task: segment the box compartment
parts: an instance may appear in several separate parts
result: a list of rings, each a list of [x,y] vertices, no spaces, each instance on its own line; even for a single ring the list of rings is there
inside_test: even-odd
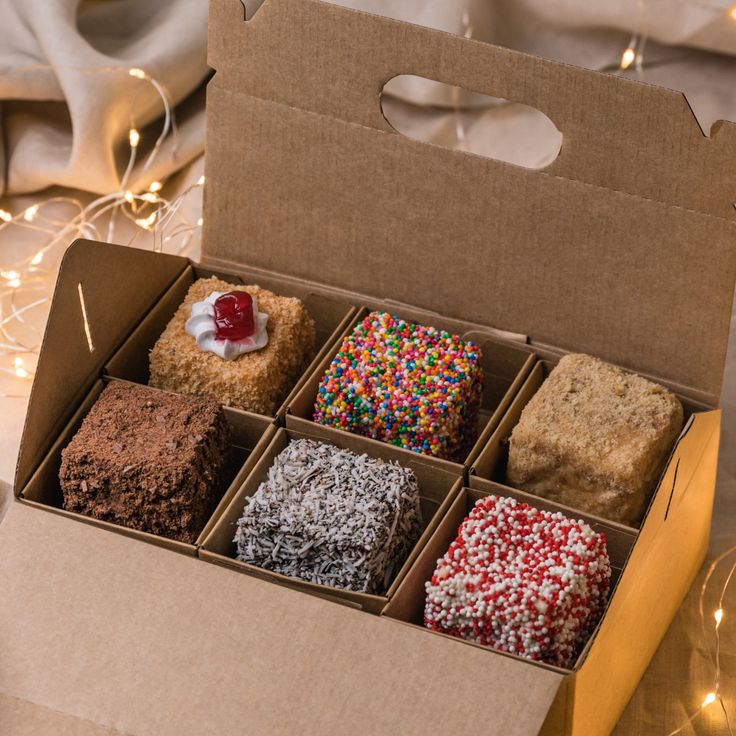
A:
[[[511,657],[525,663],[558,671],[572,672],[580,664],[583,652],[587,646],[582,649],[575,665],[568,670],[543,663],[538,663],[516,655],[502,652],[455,637],[426,629],[423,625],[423,614],[425,598],[425,582],[430,580],[435,570],[437,562],[447,551],[452,541],[456,538],[459,527],[479,499],[489,495],[510,497],[536,508],[554,512],[561,512],[570,518],[581,519],[590,525],[596,532],[605,534],[612,573],[609,601],[613,598],[621,573],[635,541],[636,534],[625,527],[579,513],[572,513],[566,507],[495,484],[491,484],[483,490],[463,488],[453,501],[446,514],[414,561],[395,594],[383,613],[390,618],[420,627],[428,634],[436,635],[486,650],[496,655]]]
[[[478,454],[469,471],[469,483],[471,488],[485,490],[490,487],[489,482],[509,487],[506,480],[506,468],[508,460],[508,447],[510,435],[519,421],[522,411],[540,387],[560,358],[554,359],[547,358],[536,363],[520,390],[510,403],[507,411],[489,438],[487,443]],[[707,407],[691,399],[677,395],[683,406],[685,426],[695,412],[709,411]],[[543,502],[545,499],[518,489],[513,490]],[[608,520],[608,523],[613,523],[622,528],[629,528],[636,533],[637,527],[631,527]],[[568,509],[570,513],[582,513],[575,508],[559,505]],[[667,471],[665,466],[660,477]],[[667,387],[676,392],[676,387]]]
[[[327,598],[346,602],[370,613],[380,613],[391,598],[417,555],[442,519],[445,511],[462,485],[462,478],[456,473],[448,471],[432,459],[411,453],[408,457],[391,446],[381,443],[369,443],[362,438],[325,427],[314,425],[311,432],[288,429],[279,429],[246,480],[233,496],[231,501],[214,523],[199,551],[200,558],[273,582]],[[237,520],[242,514],[246,498],[253,495],[265,480],[276,456],[293,440],[307,438],[327,443],[362,454],[388,461],[394,461],[413,470],[419,483],[422,515],[422,534],[395,577],[384,595],[368,594],[333,588],[286,576],[235,559],[234,531]]]
[[[276,430],[273,421],[267,417],[225,407],[224,412],[230,431],[230,445],[226,467],[218,489],[218,502],[193,545],[62,509],[63,498],[58,476],[61,463],[61,453],[71,440],[108,381],[119,380],[111,378],[97,381],[72,418],[61,433],[27,485],[21,491],[20,498],[27,503],[84,522],[190,555],[196,555],[197,547],[202,542],[217,516],[227,505],[267,446]]]
[[[411,322],[433,326],[472,341],[481,349],[483,367],[485,372],[483,398],[479,416],[478,437],[471,450],[462,462],[444,461],[459,468],[472,463],[486,443],[535,363],[535,353],[522,336],[512,336],[482,325],[446,318],[434,313],[388,302],[376,301],[365,305],[331,346],[289,402],[286,413],[286,426],[308,432],[314,424],[312,420],[314,405],[320,381],[338,351],[343,338],[350,334],[368,313],[373,310],[385,311]],[[351,433],[335,428],[339,432]],[[408,450],[403,450],[412,454],[418,454]]]
[[[337,296],[328,295],[293,281],[251,272],[244,268],[236,274],[210,271],[193,264],[186,268],[176,281],[152,308],[104,368],[106,375],[148,385],[149,377],[149,353],[184,299],[189,288],[196,279],[213,275],[235,284],[256,284],[279,295],[296,297],[302,300],[316,327],[315,350],[296,383],[288,388],[283,398],[281,406],[273,416],[283,415],[289,399],[313,370],[356,311],[350,303]]]

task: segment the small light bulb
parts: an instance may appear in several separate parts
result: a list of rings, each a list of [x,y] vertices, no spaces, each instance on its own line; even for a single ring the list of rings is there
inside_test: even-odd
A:
[[[200,227],[202,227],[203,223],[203,219],[204,218],[200,217],[197,222],[197,226]]]
[[[8,222],[12,220],[12,215],[7,211],[3,209],[0,209],[0,220],[5,221],[3,222]]]
[[[716,623],[716,627],[717,629],[720,625],[724,615],[724,612],[722,608],[718,608],[714,613],[714,618]]]
[[[716,701],[717,697],[714,692],[709,692],[705,697],[702,703],[701,707],[704,708],[710,705]]]
[[[620,68],[624,70],[628,69],[635,60],[636,56],[634,49],[631,47],[629,47],[623,52],[620,63]]]
[[[148,75],[147,75],[145,71],[139,68],[129,68],[129,76],[140,79],[146,79]]]
[[[729,15],[731,19],[736,20],[736,5],[733,5],[728,11],[728,15]]]
[[[34,255],[30,262],[33,266],[39,265],[42,260],[44,255],[44,251],[40,251]]]
[[[36,204],[28,207],[25,211],[23,216],[26,221],[31,222],[34,220],[38,212],[39,206]]]
[[[199,179],[198,180],[197,184],[201,186],[202,185],[204,185],[205,181],[205,175],[201,175]]]
[[[131,148],[136,148],[140,141],[140,134],[135,128],[131,128],[129,132],[129,141]]]
[[[12,288],[16,288],[20,287],[21,283],[20,279],[13,279],[8,281],[8,285]]]
[[[135,220],[135,223],[140,227],[147,230],[151,228],[151,226],[155,221],[157,212],[155,212],[145,218],[140,218]]]
[[[158,198],[155,193],[149,192],[147,192],[140,195],[143,200],[150,203],[154,203],[158,201]]]
[[[28,372],[25,368],[21,367],[16,367],[15,369],[15,373],[17,377],[22,378],[26,378],[30,377]]]
[[[4,278],[8,280],[15,280],[19,279],[20,275],[19,273],[13,270],[8,271],[0,271],[0,275]]]
[[[149,191],[154,193],[159,191],[161,190],[163,185],[160,181],[154,181],[150,184],[149,189]]]
[[[125,191],[124,196],[125,201],[131,204],[134,200],[134,196],[132,192],[128,190],[129,191]]]
[[[19,367],[23,365],[23,360],[21,357],[17,356],[14,359],[14,365],[17,367]]]

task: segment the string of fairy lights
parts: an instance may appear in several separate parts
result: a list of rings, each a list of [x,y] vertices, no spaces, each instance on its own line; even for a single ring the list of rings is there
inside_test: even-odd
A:
[[[136,226],[136,234],[129,240],[131,245],[142,231],[151,235],[153,250],[161,251],[171,243],[176,253],[186,254],[195,235],[202,225],[202,218],[193,223],[183,213],[182,206],[191,193],[203,187],[204,176],[171,200],[162,195],[164,184],[154,179],[141,191],[133,191],[129,187],[143,136],[132,121],[128,133],[129,157],[117,190],[98,197],[86,205],[73,196],[53,196],[29,205],[16,214],[0,208],[0,234],[11,228],[20,228],[37,235],[38,241],[26,256],[13,263],[0,265],[0,373],[30,384],[33,374],[33,363],[40,347],[44,309],[48,309],[58,261],[68,243],[77,238],[114,241],[117,216],[124,217]],[[682,724],[666,736],[678,736],[706,710],[717,703],[722,710],[729,736],[734,736],[722,692],[721,627],[727,619],[725,603],[727,593],[736,571],[736,544],[721,554],[710,564],[700,589],[699,610],[703,635],[713,670],[712,684],[699,705]],[[157,93],[163,109],[163,121],[160,133],[152,145],[143,164],[140,177],[151,168],[165,140],[171,135],[174,152],[177,133],[173,107],[165,87],[139,67],[99,67],[79,69],[83,73],[108,74],[126,74],[134,81],[150,85]],[[639,24],[613,70],[642,72],[647,38],[645,0],[637,0]],[[718,591],[716,608],[706,612],[706,603],[714,576],[730,560],[731,565]],[[724,10],[705,0],[689,0],[689,4],[703,6],[726,15],[736,22],[736,4]],[[71,209],[73,214],[65,220],[53,219],[45,214],[53,206],[55,210],[60,206]],[[473,30],[467,12],[463,19],[465,37],[473,38]],[[27,391],[0,393],[0,398],[27,398]],[[458,122],[457,135],[460,142],[465,133],[462,123]],[[42,64],[32,68],[51,68]]]
[[[42,335],[39,327],[49,306],[58,261],[69,243],[78,237],[114,242],[118,215],[132,221],[137,229],[128,244],[132,244],[141,232],[150,232],[154,249],[159,251],[171,243],[175,253],[185,254],[202,224],[202,218],[193,223],[183,214],[182,205],[192,192],[204,186],[204,176],[171,200],[163,195],[163,182],[152,180],[143,191],[133,191],[128,187],[143,139],[132,118],[127,138],[129,150],[128,161],[116,191],[98,197],[85,205],[75,196],[54,196],[35,202],[16,214],[0,208],[0,234],[15,227],[31,232],[39,238],[24,258],[0,267],[0,373],[29,382],[33,377],[33,363],[37,357]],[[144,176],[154,163],[165,140],[171,136],[172,150],[176,156],[177,134],[174,111],[167,91],[164,86],[139,67],[73,68],[84,74],[126,74],[135,82],[148,84],[155,90],[164,111],[161,131],[144,160],[139,176]],[[72,210],[71,216],[65,220],[51,219],[45,215],[52,207],[55,212],[61,207]],[[27,391],[0,393],[0,398],[27,398]],[[17,73],[51,67],[46,65],[36,65],[13,70]]]

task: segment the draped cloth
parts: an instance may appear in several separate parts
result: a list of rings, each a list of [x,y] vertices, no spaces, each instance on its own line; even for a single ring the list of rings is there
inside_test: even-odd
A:
[[[133,189],[182,167],[204,150],[204,98],[200,88],[209,70],[206,64],[207,3],[203,0],[109,0],[89,2],[78,0],[0,0],[0,119],[3,143],[0,147],[0,194],[36,191],[53,184],[99,193],[117,191],[130,156],[129,129],[140,130],[141,140],[134,169],[127,183]],[[147,154],[162,131],[164,109],[160,95],[150,82],[129,75],[129,68],[141,69],[159,83],[173,106],[177,106],[178,134],[168,136],[145,172]]]

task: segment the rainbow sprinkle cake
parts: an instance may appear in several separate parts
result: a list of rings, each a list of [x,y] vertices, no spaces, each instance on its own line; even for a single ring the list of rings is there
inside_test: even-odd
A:
[[[314,413],[314,422],[345,430],[417,452],[447,459],[462,461],[477,437],[478,415],[482,397],[483,375],[480,350],[472,343],[433,327],[415,324],[383,312],[372,312],[346,337],[320,383]]]

